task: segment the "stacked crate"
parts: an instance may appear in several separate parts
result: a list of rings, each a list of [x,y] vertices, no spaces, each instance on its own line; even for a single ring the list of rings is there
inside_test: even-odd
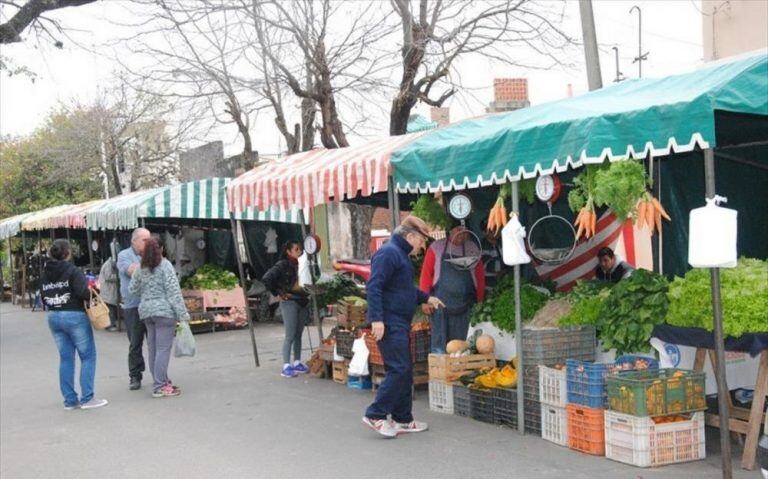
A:
[[[567,445],[567,416],[566,412],[567,394],[566,372],[564,368],[555,368],[542,365],[539,368],[539,395],[541,403],[541,410],[542,438],[563,446]]]
[[[524,327],[522,334],[522,357],[524,370],[523,379],[524,392],[525,428],[526,432],[542,435],[542,403],[540,397],[539,374],[539,366],[553,366],[564,363],[569,358],[576,358],[584,360],[594,360],[596,340],[595,329],[591,326],[567,328],[536,328]]]
[[[706,456],[705,448],[704,413],[706,406],[704,373],[677,369],[652,369],[644,371],[635,371],[607,377],[607,401],[609,409],[605,414],[605,453],[608,458],[641,467],[650,467],[702,459]]]
[[[454,384],[460,377],[472,371],[495,366],[495,358],[492,354],[452,357],[446,354],[429,354],[427,375],[429,384],[429,395],[430,409],[436,412],[466,416],[471,416],[469,389],[461,384]],[[493,422],[493,411],[491,410],[489,422]]]

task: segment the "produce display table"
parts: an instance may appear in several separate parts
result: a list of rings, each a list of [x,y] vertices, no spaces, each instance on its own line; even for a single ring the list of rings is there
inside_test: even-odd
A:
[[[748,352],[753,356],[760,355],[760,359],[751,409],[742,408],[734,406],[729,396],[728,400],[730,413],[729,430],[747,436],[742,457],[742,468],[752,471],[755,467],[757,447],[761,426],[766,419],[764,412],[764,408],[768,391],[768,332],[759,334],[746,334],[738,338],[725,338],[725,351]],[[716,368],[713,333],[699,328],[688,328],[672,326],[665,324],[656,327],[651,335],[668,343],[697,347],[694,365],[694,370],[703,372],[706,356],[709,355],[713,368]],[[707,413],[706,418],[706,424],[715,427],[719,427],[719,415]]]
[[[182,290],[183,297],[194,297],[201,298],[203,302],[203,310],[216,309],[227,309],[233,307],[241,307],[245,308],[245,302],[242,288],[239,286],[229,290]]]

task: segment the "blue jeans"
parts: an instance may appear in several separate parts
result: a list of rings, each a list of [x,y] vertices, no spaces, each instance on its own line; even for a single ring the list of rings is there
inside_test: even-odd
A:
[[[86,313],[82,311],[48,311],[48,324],[55,341],[60,357],[59,378],[61,391],[65,406],[69,407],[87,402],[94,397],[94,383],[96,364],[96,350],[92,327]],[[75,364],[75,351],[79,355],[81,363],[80,372],[80,381],[81,395],[79,401],[74,386]]]

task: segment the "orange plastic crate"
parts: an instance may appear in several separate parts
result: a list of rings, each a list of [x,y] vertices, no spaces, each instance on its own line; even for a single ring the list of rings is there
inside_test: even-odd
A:
[[[590,408],[574,404],[568,404],[566,407],[568,427],[568,439],[567,443],[569,448],[589,454],[601,456],[605,455],[605,449],[604,410]]]

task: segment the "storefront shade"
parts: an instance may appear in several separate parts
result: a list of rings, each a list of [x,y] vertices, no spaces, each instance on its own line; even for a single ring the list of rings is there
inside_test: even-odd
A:
[[[4,240],[13,237],[21,231],[21,225],[23,220],[31,215],[33,213],[26,213],[7,218],[1,221],[0,222],[0,240]]]
[[[207,219],[214,220],[229,220],[230,216],[226,194],[226,189],[231,180],[230,178],[210,178],[204,180],[189,182],[165,188],[143,201],[139,208],[137,213],[139,217],[150,218]],[[243,211],[239,211],[235,214],[236,219],[245,220],[268,221],[290,223],[300,223],[299,213],[297,209],[284,210],[276,208],[270,208],[264,211],[259,211],[253,208],[249,208]]]
[[[21,229],[25,231],[45,230],[51,228],[51,225],[54,219],[65,215],[73,209],[76,205],[60,205],[37,211],[24,218],[21,223]]]
[[[293,208],[309,209],[315,206],[333,201],[341,201],[387,191],[390,172],[390,156],[392,152],[424,134],[420,132],[394,137],[389,137],[350,147],[331,149],[317,149],[292,155],[286,158],[260,165],[233,180],[228,188],[228,199],[233,211],[241,212],[254,207],[260,211],[276,207],[286,210]]]
[[[579,96],[509,112],[460,122],[432,132],[393,152],[391,161],[398,190],[402,192],[446,191],[484,186],[557,172],[584,164],[633,157],[658,156],[716,146],[715,111],[768,115],[768,55],[764,51],[727,62],[713,64],[693,72],[657,79],[630,80]]]

